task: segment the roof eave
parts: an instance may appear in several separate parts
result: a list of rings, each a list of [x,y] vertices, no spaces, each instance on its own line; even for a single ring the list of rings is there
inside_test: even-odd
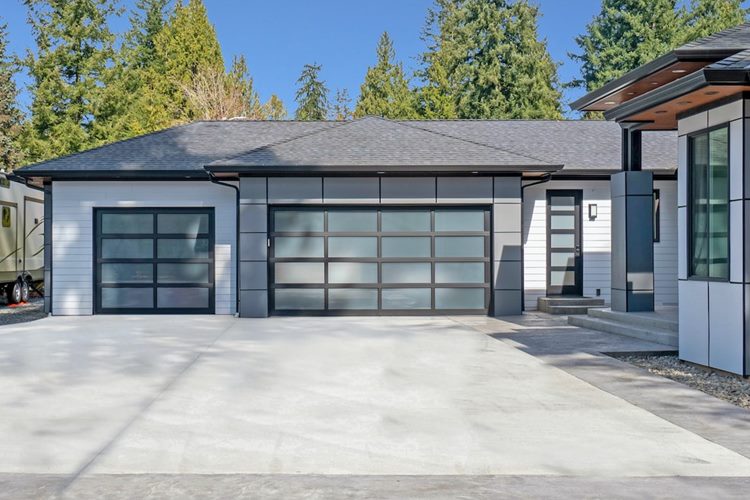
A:
[[[706,79],[704,71],[700,70],[685,77],[674,81],[640,96],[634,98],[614,108],[604,112],[605,119],[610,120],[620,121],[628,117],[651,108],[658,105],[709,85],[709,83]]]
[[[26,170],[22,168],[13,172],[17,175],[24,178],[48,178],[56,180],[78,180],[83,179],[87,180],[116,179],[147,179],[151,180],[162,179],[166,180],[185,179],[207,179],[208,175],[203,169],[179,170],[109,170],[104,169],[74,170],[53,169],[49,170],[34,169]]]
[[[257,175],[306,175],[328,174],[353,176],[379,174],[379,173],[404,175],[437,173],[442,174],[471,174],[500,173],[504,174],[513,173],[535,172],[550,173],[563,169],[563,164],[555,165],[551,164],[547,165],[534,164],[528,165],[497,165],[493,166],[481,165],[400,165],[394,166],[372,165],[352,167],[351,165],[251,165],[213,165],[206,166],[206,170],[215,173],[227,173]]]

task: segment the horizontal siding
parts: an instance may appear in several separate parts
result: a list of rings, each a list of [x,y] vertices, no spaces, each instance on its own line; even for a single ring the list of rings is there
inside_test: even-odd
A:
[[[538,298],[546,295],[546,190],[551,189],[581,189],[583,193],[582,218],[583,261],[584,273],[583,294],[594,297],[598,288],[602,298],[609,304],[611,293],[611,197],[609,181],[553,181],[530,187],[524,191],[523,210],[524,280],[525,306],[527,310],[536,310]],[[654,246],[655,299],[657,306],[677,303],[677,234],[676,181],[655,181],[654,186],[661,190],[661,241]],[[588,205],[596,203],[598,215],[594,221],[588,218]]]
[[[233,190],[206,182],[193,181],[175,182],[128,182],[124,181],[106,182],[64,181],[53,184],[53,314],[58,315],[87,315],[93,313],[93,207],[215,207],[215,297],[217,314],[232,314],[235,310],[235,199]]]

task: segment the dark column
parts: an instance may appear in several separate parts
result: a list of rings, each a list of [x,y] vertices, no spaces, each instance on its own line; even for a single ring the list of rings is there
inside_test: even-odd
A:
[[[621,162],[623,171],[640,171],[642,167],[642,132],[636,129],[623,126],[622,131],[622,155]]]
[[[612,294],[611,305],[613,310],[627,312],[654,311],[653,242],[653,176],[651,172],[639,171],[627,171],[611,175],[612,216],[611,283]]]
[[[53,291],[52,274],[52,223],[53,219],[52,210],[52,183],[44,183],[44,219],[43,223],[44,239],[44,312],[48,314],[52,313],[52,295]]]

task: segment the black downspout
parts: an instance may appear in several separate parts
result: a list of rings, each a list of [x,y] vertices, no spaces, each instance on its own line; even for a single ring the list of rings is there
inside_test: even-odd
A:
[[[522,183],[521,190],[522,228],[521,234],[522,240],[520,248],[522,269],[521,270],[522,311],[525,311],[525,275],[524,268],[525,260],[523,238],[523,218],[524,196],[524,190],[529,187],[545,183],[551,181],[551,173],[546,173],[540,180],[524,185]]]
[[[235,246],[236,255],[235,264],[235,284],[236,288],[235,292],[236,306],[236,316],[239,316],[240,312],[240,230],[240,190],[238,186],[224,182],[218,180],[212,172],[204,168],[208,175],[210,182],[219,185],[231,188],[235,190],[236,196],[235,211],[236,209],[236,224],[235,235],[236,239]]]

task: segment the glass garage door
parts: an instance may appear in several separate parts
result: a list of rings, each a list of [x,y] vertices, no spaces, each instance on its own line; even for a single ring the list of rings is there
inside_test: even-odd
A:
[[[271,213],[271,243],[269,257],[272,311],[283,314],[388,314],[487,313],[490,295],[490,257],[489,210],[481,208],[289,208],[274,208]]]
[[[214,209],[200,208],[196,209],[97,209],[95,213],[96,256],[95,275],[96,290],[95,313],[160,313],[164,314],[185,313],[214,313]]]

